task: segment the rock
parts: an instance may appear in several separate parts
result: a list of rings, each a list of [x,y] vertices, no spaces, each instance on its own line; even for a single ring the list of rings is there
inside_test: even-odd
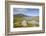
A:
[[[21,23],[22,26],[27,26],[27,21],[25,20],[24,19]]]

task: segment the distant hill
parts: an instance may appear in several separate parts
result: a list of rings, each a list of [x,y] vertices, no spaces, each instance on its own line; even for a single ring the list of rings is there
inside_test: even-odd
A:
[[[29,16],[22,14],[17,14],[13,16],[16,18],[22,18],[26,20],[34,20],[39,21],[39,16]]]
[[[39,16],[33,16],[32,15],[31,20],[39,21]]]
[[[28,17],[23,17],[27,20],[34,20],[39,21],[39,16],[32,16]]]
[[[17,17],[28,17],[26,15],[22,14],[17,14],[13,16]]]

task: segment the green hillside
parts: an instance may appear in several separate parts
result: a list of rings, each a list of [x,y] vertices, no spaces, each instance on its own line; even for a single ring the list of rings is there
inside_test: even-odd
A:
[[[27,26],[25,26],[26,27],[31,27],[35,26],[31,23],[28,23],[29,20],[30,21],[34,20],[39,22],[39,16],[28,16],[21,14],[16,14],[18,15],[14,15],[13,19],[14,17],[13,22],[14,26],[13,24],[14,28],[20,27],[24,27],[23,25],[21,25],[21,23],[24,19],[25,20],[27,21]],[[38,26],[39,26],[39,24],[35,25]]]

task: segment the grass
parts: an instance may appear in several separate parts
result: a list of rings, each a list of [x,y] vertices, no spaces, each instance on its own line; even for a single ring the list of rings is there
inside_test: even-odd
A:
[[[15,28],[19,27],[23,27],[25,26],[21,25],[22,24],[17,22],[21,22],[24,18],[20,17],[22,18],[18,17],[12,17],[14,18],[13,21],[13,27]],[[27,23],[27,26],[24,27],[34,27],[34,25],[31,23]],[[35,24],[35,28],[36,27],[40,26],[38,25],[40,24]],[[29,21],[31,21],[30,19]],[[32,18],[32,20],[33,20],[33,19]],[[36,20],[36,19],[35,18],[35,20]],[[16,23],[16,24],[15,25],[15,23]]]
[[[20,27],[25,27],[20,24],[15,24],[14,22],[14,28]],[[33,24],[27,24],[27,26],[24,26],[27,27],[34,27],[34,26]],[[40,26],[38,24],[34,25],[37,27]]]
[[[21,27],[23,26],[20,24],[15,24],[14,22],[14,28]]]

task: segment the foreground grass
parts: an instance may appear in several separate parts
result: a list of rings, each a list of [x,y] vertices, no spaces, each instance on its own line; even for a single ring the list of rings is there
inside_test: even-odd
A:
[[[27,23],[27,26],[24,26],[19,23],[20,24],[14,24],[20,22],[25,18],[21,17],[16,17],[14,16],[13,22],[13,26],[14,28],[21,27],[38,27],[40,25],[38,24],[34,24],[34,25],[31,23]],[[34,20],[34,19],[30,19],[30,21],[33,20]],[[39,19],[37,19],[37,20],[38,20]],[[35,19],[35,20],[36,20],[36,19]]]
[[[14,24],[14,28],[21,27],[38,27],[40,25],[36,24],[34,25],[32,24],[27,24],[27,26],[24,26],[20,24]]]

